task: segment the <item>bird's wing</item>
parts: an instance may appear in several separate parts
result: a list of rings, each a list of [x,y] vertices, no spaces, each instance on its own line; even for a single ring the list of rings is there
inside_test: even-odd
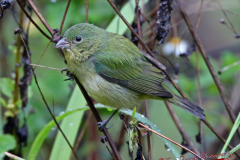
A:
[[[130,89],[143,94],[161,97],[162,98],[171,98],[174,96],[169,92],[163,88],[162,83],[165,79],[165,75],[161,71],[155,67],[139,53],[136,56],[136,53],[131,54],[131,53],[127,54],[119,50],[117,54],[115,49],[115,53],[111,52],[106,53],[97,53],[93,60],[95,68],[99,75],[108,81],[119,85],[128,89]]]

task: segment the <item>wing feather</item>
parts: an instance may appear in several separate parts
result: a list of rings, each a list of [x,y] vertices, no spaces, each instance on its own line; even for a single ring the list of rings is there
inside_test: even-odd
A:
[[[107,50],[102,49],[99,53],[95,54],[93,61],[95,68],[99,75],[108,81],[119,85],[125,88],[148,95],[157,96],[163,98],[171,98],[174,96],[162,86],[162,83],[165,79],[165,75],[148,60],[144,58],[140,52],[140,50],[125,38],[121,36],[117,36],[118,45],[107,47]],[[114,45],[116,43],[109,43]],[[115,35],[111,37],[116,37]],[[132,45],[128,46],[125,45]]]

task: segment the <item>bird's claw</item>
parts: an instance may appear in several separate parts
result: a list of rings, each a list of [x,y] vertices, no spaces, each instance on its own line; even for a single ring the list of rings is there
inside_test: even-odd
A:
[[[109,129],[114,125],[109,126],[111,127],[106,127],[106,125],[108,122],[108,120],[104,120],[103,122],[97,122],[97,123],[99,130],[99,131],[103,132],[104,128]]]
[[[62,75],[64,71],[68,72],[69,71],[68,68],[63,68],[61,71]]]
[[[61,71],[62,75],[64,71],[65,73],[66,71],[66,76],[70,77],[69,78],[64,80],[65,81],[69,80],[73,81],[74,79],[74,75],[67,69],[69,68],[63,68]]]

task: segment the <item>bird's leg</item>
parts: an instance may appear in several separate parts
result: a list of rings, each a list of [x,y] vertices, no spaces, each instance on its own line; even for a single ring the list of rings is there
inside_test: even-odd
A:
[[[118,111],[118,109],[116,109],[111,116],[107,119],[101,122],[97,122],[97,123],[99,130],[99,131],[103,132],[104,128],[108,129],[112,127],[112,124],[110,127],[106,127],[106,126],[109,121]]]
[[[69,80],[73,81],[74,79],[74,75],[67,69],[69,68],[63,68],[61,71],[61,73],[66,72],[66,76],[70,77],[69,78],[64,80],[65,81]]]

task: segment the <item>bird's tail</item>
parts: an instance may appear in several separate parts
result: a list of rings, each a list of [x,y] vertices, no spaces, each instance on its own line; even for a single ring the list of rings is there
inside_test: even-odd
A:
[[[194,115],[204,120],[205,118],[204,110],[200,107],[197,105],[193,103],[188,100],[184,99],[183,98],[176,95],[172,95],[174,96],[173,98],[168,100],[170,102],[178,106]]]

